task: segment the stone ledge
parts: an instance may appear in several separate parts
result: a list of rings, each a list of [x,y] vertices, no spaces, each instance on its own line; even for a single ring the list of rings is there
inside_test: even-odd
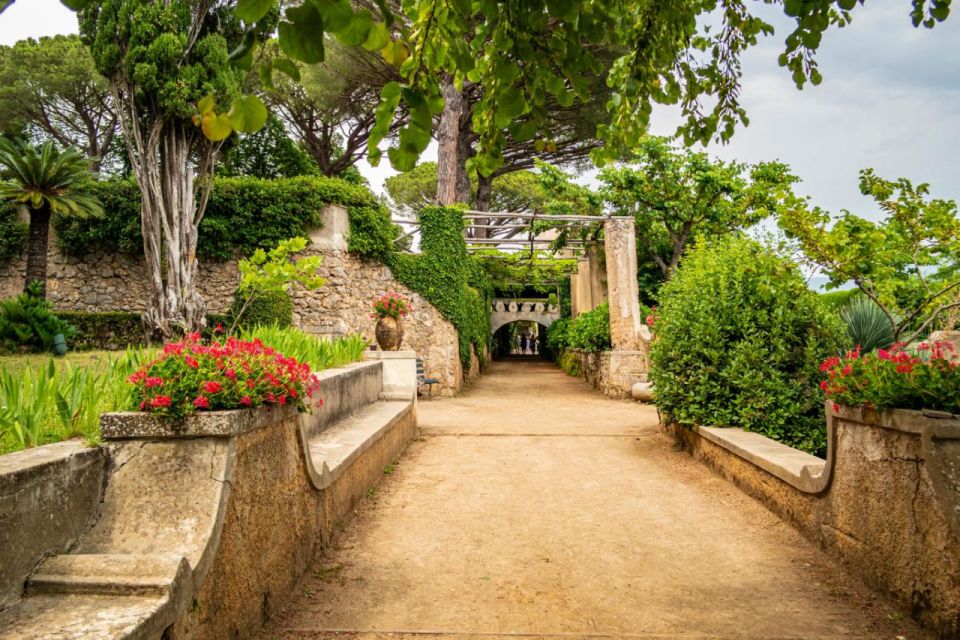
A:
[[[140,439],[159,440],[206,437],[230,438],[281,421],[296,414],[297,410],[294,406],[274,406],[237,410],[204,412],[191,415],[180,421],[175,422],[144,412],[116,412],[102,414],[100,419],[101,435],[106,440],[117,440]]]
[[[700,427],[696,430],[702,437],[735,454],[805,493],[818,493],[822,491],[827,467],[827,461],[807,453],[777,442],[758,433],[745,431],[741,428]]]
[[[318,435],[309,438],[305,430],[301,428],[301,436],[307,456],[306,462],[312,485],[318,490],[324,490],[331,486],[347,467],[391,429],[395,424],[412,411],[413,403],[409,401],[383,401],[369,405],[336,423]]]

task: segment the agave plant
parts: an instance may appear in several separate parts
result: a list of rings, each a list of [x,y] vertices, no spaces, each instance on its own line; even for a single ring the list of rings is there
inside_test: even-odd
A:
[[[78,191],[78,185],[89,177],[88,168],[89,160],[73,147],[60,151],[50,140],[37,147],[20,138],[0,137],[0,199],[26,206],[30,213],[25,290],[32,282],[39,282],[41,295],[45,297],[50,216],[57,214],[83,217],[102,214],[102,206],[95,197]]]
[[[863,353],[891,346],[895,340],[894,329],[884,312],[877,304],[867,297],[862,295],[858,295],[853,297],[841,311],[841,317],[847,326],[847,332],[853,346],[859,345]],[[899,324],[901,320],[900,316],[895,316],[895,321]]]

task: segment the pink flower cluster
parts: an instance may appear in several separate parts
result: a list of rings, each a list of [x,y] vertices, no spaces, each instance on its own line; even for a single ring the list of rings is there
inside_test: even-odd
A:
[[[396,293],[389,293],[375,299],[373,305],[373,312],[370,318],[379,319],[389,317],[394,318],[405,317],[411,309],[410,301]]]
[[[140,410],[173,417],[181,417],[197,410],[222,410],[261,406],[267,404],[292,405],[301,410],[309,409],[307,402],[318,392],[319,381],[308,365],[286,357],[263,344],[259,339],[244,341],[231,337],[222,342],[202,343],[198,332],[187,336],[181,341],[166,344],[157,358],[142,367],[127,379],[134,387]]]
[[[921,342],[912,349],[903,344],[896,344],[889,349],[863,354],[859,347],[841,357],[828,357],[819,367],[827,375],[821,383],[821,387],[828,397],[834,400],[834,411],[841,404],[879,409],[892,408],[925,409],[960,412],[960,359],[955,358],[953,345],[948,342]]]

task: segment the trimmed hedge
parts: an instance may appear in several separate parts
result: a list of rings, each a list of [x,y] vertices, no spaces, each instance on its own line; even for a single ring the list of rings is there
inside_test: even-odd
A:
[[[240,320],[239,328],[251,328],[258,325],[267,326],[275,326],[279,328],[285,328],[293,326],[293,300],[287,292],[264,292],[253,299]],[[245,299],[238,291],[231,309],[224,326],[228,327],[243,305]]]
[[[455,208],[431,206],[420,211],[421,237],[421,255],[392,254],[388,257],[388,264],[399,281],[425,297],[458,331],[460,360],[465,371],[469,369],[471,356],[471,344],[475,347],[481,365],[485,364],[485,350],[490,340],[489,297],[492,286],[481,267],[468,255],[463,235],[463,212]]]
[[[675,275],[661,288],[655,338],[651,350],[651,378],[655,385],[657,406],[668,418],[683,425],[734,426],[757,432],[810,453],[823,454],[826,445],[819,363],[842,347],[844,331],[836,313],[826,307],[817,294],[809,290],[797,266],[753,241],[739,237],[728,237],[711,244],[703,242],[688,252]]]
[[[115,350],[144,345],[146,341],[140,313],[118,311],[108,312],[55,311],[59,317],[75,327],[76,333],[68,342],[69,349],[77,351],[88,350]]]
[[[590,311],[582,313],[575,318],[563,318],[555,322],[548,328],[547,339],[547,346],[555,353],[559,353],[568,348],[573,348],[593,352],[604,351],[611,348],[611,342],[609,316],[609,306],[606,302]]]
[[[339,179],[320,176],[302,176],[288,179],[266,180],[254,178],[217,178],[200,229],[198,255],[209,259],[226,260],[237,251],[247,256],[259,248],[268,250],[280,242],[321,226],[319,211],[328,204],[340,204],[348,209],[351,226],[349,250],[362,255],[381,258],[391,251],[393,241],[398,235],[397,227],[390,222],[388,210],[364,187]],[[83,256],[96,246],[106,246],[124,253],[138,255],[143,252],[140,222],[140,192],[134,179],[91,182],[88,188],[104,205],[105,215],[99,218],[79,219],[55,215],[53,222],[59,244],[67,254]]]

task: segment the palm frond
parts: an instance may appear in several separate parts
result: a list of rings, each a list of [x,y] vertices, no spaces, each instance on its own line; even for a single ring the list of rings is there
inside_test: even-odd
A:
[[[80,190],[82,183],[91,177],[88,171],[89,159],[75,148],[58,149],[52,141],[48,141],[37,147],[20,138],[0,136],[0,199],[26,205],[33,209],[48,207],[51,212],[82,217],[103,215],[102,205],[95,197]]]

